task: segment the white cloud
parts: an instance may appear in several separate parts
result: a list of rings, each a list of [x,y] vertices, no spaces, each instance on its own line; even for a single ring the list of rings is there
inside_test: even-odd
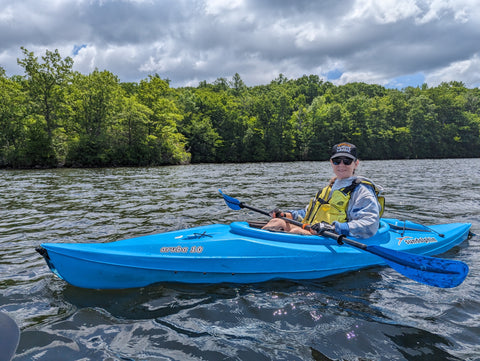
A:
[[[428,2],[425,12],[416,20],[420,24],[424,24],[433,21],[438,20],[451,13],[453,14],[453,19],[458,22],[463,23],[467,22],[470,17],[469,12],[476,9],[478,13],[478,2],[475,2],[475,0],[432,0]]]
[[[83,48],[81,48],[75,56],[73,56],[74,61],[75,69],[83,73],[89,73],[95,70],[95,66],[97,58],[97,51],[95,47],[90,46],[86,46]]]
[[[227,1],[223,0],[205,0],[205,7],[206,13],[207,15],[211,14],[212,15],[218,15],[226,11],[234,10],[238,8],[243,4],[243,0],[231,0]]]
[[[349,21],[364,21],[373,18],[376,22],[384,24],[396,22],[414,16],[419,13],[420,9],[419,8],[414,0],[406,0],[402,1],[394,0],[357,0],[354,5],[351,12],[347,15],[346,20]]]
[[[373,84],[385,85],[388,81],[374,72],[344,72],[339,79],[332,82],[338,85],[342,85],[353,82],[363,82]]]
[[[14,12],[11,5],[6,5],[8,6],[4,7],[0,13],[0,23],[13,23],[14,19]]]
[[[432,72],[426,78],[427,83],[431,86],[436,86],[443,82],[456,81],[461,81],[469,87],[480,87],[480,56],[478,53],[468,60],[457,61],[447,66]]]

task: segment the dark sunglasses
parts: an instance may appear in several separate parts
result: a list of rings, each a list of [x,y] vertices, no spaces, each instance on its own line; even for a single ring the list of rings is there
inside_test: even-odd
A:
[[[353,159],[349,158],[335,158],[331,160],[334,165],[338,165],[343,161],[344,164],[348,166],[349,164],[350,166],[353,161]]]

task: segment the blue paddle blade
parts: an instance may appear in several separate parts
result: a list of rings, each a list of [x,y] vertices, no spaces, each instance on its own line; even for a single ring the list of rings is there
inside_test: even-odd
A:
[[[15,321],[6,314],[0,311],[0,360],[10,360],[14,355],[16,351],[19,341],[20,335],[20,331]]]
[[[242,203],[238,200],[225,194],[219,188],[219,191],[228,207],[234,210],[240,210],[242,207],[243,209]]]
[[[368,246],[366,250],[383,258],[388,265],[403,275],[418,282],[441,288],[452,288],[461,284],[466,277],[469,271],[468,265],[464,262],[419,255],[403,252],[399,252],[379,246]]]

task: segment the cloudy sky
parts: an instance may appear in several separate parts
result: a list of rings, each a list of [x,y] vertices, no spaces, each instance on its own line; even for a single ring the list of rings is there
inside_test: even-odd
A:
[[[474,0],[112,0],[0,0],[0,66],[10,75],[23,75],[23,69],[17,65],[17,58],[22,58],[21,45],[41,57],[48,50],[58,49],[62,57],[71,56],[74,60],[74,69],[87,74],[95,69],[111,71],[123,81],[139,81],[155,73],[171,81],[172,86],[197,86],[200,81],[212,82],[221,77],[229,79],[237,72],[248,86],[268,83],[282,74],[289,79],[315,74],[338,85],[358,81],[400,88],[425,84],[435,86],[444,81],[462,81],[469,87],[478,87],[480,83],[480,1]]]

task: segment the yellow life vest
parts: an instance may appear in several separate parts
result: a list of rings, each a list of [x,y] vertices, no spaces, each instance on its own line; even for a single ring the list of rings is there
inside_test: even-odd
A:
[[[313,224],[321,222],[326,222],[331,224],[335,221],[342,223],[348,221],[346,212],[351,195],[354,189],[361,183],[372,187],[375,192],[376,196],[381,208],[380,211],[380,216],[383,215],[385,202],[384,198],[381,194],[381,189],[375,186],[373,182],[363,178],[356,178],[351,185],[335,191],[331,192],[333,182],[317,193],[315,197],[311,199],[306,211],[306,215],[302,221],[305,224]]]

